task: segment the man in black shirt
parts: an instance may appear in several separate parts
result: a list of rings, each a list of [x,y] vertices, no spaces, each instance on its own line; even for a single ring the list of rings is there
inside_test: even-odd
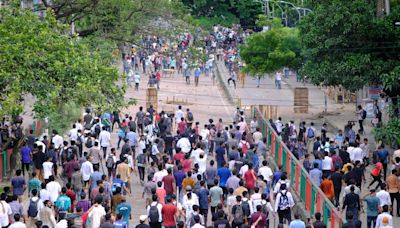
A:
[[[334,187],[335,201],[335,206],[338,207],[339,205],[339,199],[342,188],[343,180],[343,174],[341,172],[339,167],[337,167],[335,171],[336,172],[332,174],[331,177]]]
[[[315,212],[315,217],[316,221],[313,223],[313,227],[316,228],[326,228],[326,226],[321,220],[321,213],[317,212],[316,214]]]
[[[355,168],[354,166],[353,171],[355,175],[355,185],[361,189],[362,180],[366,181],[365,180],[364,173],[364,169],[361,164],[359,160],[355,161]]]
[[[214,228],[230,228],[230,226],[229,221],[224,217],[226,217],[224,211],[222,210],[220,210],[217,212],[218,218],[214,223]]]
[[[358,196],[355,192],[354,194],[355,188],[356,187],[352,186],[350,188],[351,193],[346,194],[342,208],[343,212],[345,208],[347,208],[347,212],[352,212],[354,219],[357,220],[358,218],[358,213],[360,209],[361,208],[359,194]]]
[[[348,166],[348,171],[344,176],[344,180],[347,185],[349,185],[349,181],[352,180],[356,180],[356,173],[353,171],[351,166]]]
[[[134,228],[149,228],[151,227],[147,224],[145,224],[145,223],[147,219],[147,215],[142,215],[139,217],[140,223],[141,224],[139,224]]]

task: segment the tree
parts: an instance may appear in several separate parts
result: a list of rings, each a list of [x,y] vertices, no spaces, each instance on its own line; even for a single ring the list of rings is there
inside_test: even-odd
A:
[[[353,91],[369,85],[384,85],[388,93],[392,93],[400,88],[398,82],[387,77],[394,74],[396,67],[400,65],[400,30],[395,28],[393,23],[399,15],[399,7],[393,7],[391,16],[383,17],[376,17],[376,1],[372,0],[355,0],[351,1],[339,0],[331,1],[314,1],[314,11],[302,19],[300,25],[300,37],[305,49],[305,57],[306,61],[304,66],[302,75],[306,75],[313,83],[318,84],[323,83],[327,85],[341,85],[347,89]]]
[[[56,19],[66,24],[70,24],[74,23],[76,27],[76,31],[81,37],[85,37],[93,35],[110,40],[114,40],[120,42],[132,42],[139,31],[143,32],[144,28],[149,29],[148,25],[154,19],[158,17],[162,17],[166,20],[174,19],[174,15],[182,12],[183,8],[180,1],[174,0],[109,0],[105,1],[93,0],[43,0],[43,5],[38,9],[51,9],[54,13]]]
[[[285,67],[296,67],[300,60],[300,42],[298,38],[298,30],[293,28],[283,28],[281,24],[276,21],[280,19],[274,19],[272,28],[270,31],[255,33],[245,39],[245,44],[240,46],[240,54],[241,58],[246,64],[244,70],[254,76],[254,75],[265,76],[265,74],[269,74]]]
[[[70,37],[68,27],[58,22],[52,12],[48,11],[44,18],[39,18],[32,11],[24,10],[17,6],[8,6],[0,9],[0,60],[0,94],[1,104],[0,115],[19,115],[22,111],[24,99],[28,93],[35,97],[34,109],[35,115],[39,117],[45,117],[58,112],[65,104],[74,103],[80,107],[93,106],[103,110],[112,110],[120,108],[126,104],[123,97],[125,92],[124,79],[115,67],[110,64],[109,60],[105,60],[95,51],[91,51],[87,45],[79,41],[78,37]]]

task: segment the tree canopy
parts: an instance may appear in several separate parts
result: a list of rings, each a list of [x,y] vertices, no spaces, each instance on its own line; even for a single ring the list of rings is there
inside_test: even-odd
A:
[[[323,83],[327,85],[342,85],[347,89],[353,91],[369,85],[384,85],[388,93],[393,92],[400,88],[398,83],[400,59],[400,29],[394,26],[394,21],[399,18],[399,6],[392,8],[390,16],[380,17],[376,17],[376,1],[370,0],[355,0],[351,1],[339,0],[333,0],[331,1],[315,1],[314,11],[307,16],[303,18],[300,24],[300,37],[305,49],[305,63],[303,71],[303,75],[309,77],[314,83],[318,84]]]
[[[115,67],[110,65],[109,61],[101,58],[98,52],[92,50],[83,42],[79,41],[78,37],[70,37],[68,27],[58,22],[52,12],[48,11],[45,17],[41,18],[29,10],[24,10],[17,6],[13,7],[0,8],[0,60],[0,95],[1,106],[0,114],[17,115],[22,112],[24,98],[28,93],[35,97],[34,111],[37,116],[44,117],[59,110],[65,103],[74,103],[79,106],[93,106],[108,110],[122,107],[125,103],[123,95],[125,90],[123,83],[118,83],[122,78]]]
[[[281,22],[277,23],[276,20],[281,21],[275,18],[275,22],[272,22],[272,29],[268,31],[264,32],[255,33],[245,39],[245,44],[240,46],[240,54],[241,58],[246,64],[244,70],[248,72],[252,75],[258,75],[262,77],[266,74],[272,73],[285,67],[296,67],[300,61],[300,41],[298,38],[298,30],[293,28],[286,28],[282,27]]]

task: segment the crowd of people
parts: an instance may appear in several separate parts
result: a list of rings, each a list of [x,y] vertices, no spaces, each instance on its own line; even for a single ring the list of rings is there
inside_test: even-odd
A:
[[[24,137],[18,124],[15,129],[9,120],[3,119],[1,135],[2,140],[11,136],[20,139],[18,164],[11,179],[11,186],[5,187],[0,196],[0,223],[2,227],[18,228],[22,227],[61,228],[66,227],[123,228],[136,223],[138,228],[179,227],[201,228],[206,227],[224,228],[235,227],[283,227],[284,223],[291,227],[327,227],[321,220],[321,213],[315,213],[313,221],[303,221],[300,214],[291,212],[295,204],[287,175],[281,165],[275,168],[268,163],[269,151],[266,138],[262,134],[255,119],[247,116],[240,108],[236,108],[231,121],[213,117],[200,125],[191,109],[179,106],[174,114],[140,106],[138,112],[123,114],[118,111],[96,114],[90,109],[75,123],[65,136],[54,130],[51,136],[35,137],[32,130]],[[347,222],[342,227],[359,227],[366,223],[367,227],[384,228],[393,227],[393,215],[399,216],[399,201],[400,151],[396,151],[391,159],[388,151],[382,143],[373,152],[367,139],[362,139],[362,132],[356,133],[350,124],[329,139],[326,124],[318,132],[313,123],[301,122],[297,128],[293,120],[285,123],[280,119],[268,121],[271,126],[308,171],[312,180],[338,208],[346,212]],[[167,42],[161,37],[149,37],[143,40],[143,49],[124,56],[124,70],[128,77],[128,84],[134,80],[137,91],[141,78],[140,73],[151,75],[149,85],[159,87],[162,69],[178,70],[190,84],[190,70],[183,53],[193,42],[194,37],[187,32],[179,36],[174,55],[165,54],[162,50]],[[212,71],[213,58],[224,61],[230,72],[230,79],[236,87],[237,69],[241,67],[237,47],[247,35],[237,27],[231,29],[215,27],[212,33],[204,39],[204,51],[213,57],[194,68],[194,75],[196,84],[201,73],[206,74]],[[142,190],[142,198],[146,205],[145,213],[137,218],[133,217],[133,210],[137,209],[133,203],[132,194]],[[361,196],[361,187],[366,185],[366,171],[368,166],[372,166],[369,194]],[[366,206],[367,221],[359,221],[363,209],[364,201]],[[138,174],[141,186],[134,186],[132,174]],[[359,111],[361,127],[364,112]],[[118,140],[112,140],[112,132],[116,133]]]

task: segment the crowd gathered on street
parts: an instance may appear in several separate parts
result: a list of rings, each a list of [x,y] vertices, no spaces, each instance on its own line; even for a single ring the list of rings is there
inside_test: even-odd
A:
[[[292,211],[296,204],[287,174],[280,164],[276,167],[269,163],[270,154],[267,141],[263,135],[255,118],[238,107],[232,114],[232,119],[224,120],[218,117],[211,117],[208,121],[200,123],[190,107],[178,106],[173,114],[150,107],[140,107],[136,113],[123,113],[119,111],[97,113],[89,107],[81,118],[74,123],[66,134],[53,130],[49,136],[35,137],[32,130],[23,136],[19,124],[3,118],[1,136],[2,145],[9,138],[18,139],[18,154],[10,185],[4,188],[0,196],[0,227],[21,228],[27,227],[50,228],[78,227],[87,228],[126,228],[138,223],[137,228],[210,227],[220,228],[281,227],[285,224],[292,228],[303,227],[323,228],[328,226],[321,220],[322,215],[317,212],[312,220],[303,221],[301,215]],[[368,139],[363,138],[364,109],[358,110],[360,130],[356,132],[354,124],[349,124],[329,138],[326,124],[318,130],[313,123],[302,122],[297,126],[294,121],[269,120],[270,125],[308,172],[313,183],[319,187],[338,209],[344,212],[347,221],[342,227],[364,227],[387,228],[394,227],[392,216],[400,216],[399,202],[400,198],[400,149],[391,156],[386,146],[379,142],[376,150],[372,150]],[[196,37],[189,33],[180,34],[175,48],[176,55],[166,55],[162,50],[167,42],[162,37],[149,37],[143,40],[143,49],[123,56],[124,71],[128,76],[128,84],[135,82],[135,90],[139,90],[140,74],[149,74],[149,86],[160,88],[160,81],[164,70],[176,70],[184,76],[186,83],[190,84],[190,68],[184,53]],[[230,72],[229,83],[236,85],[238,68],[242,67],[238,57],[237,47],[246,35],[238,27],[228,28],[215,27],[211,34],[203,39],[205,52],[209,58],[204,62],[198,62],[194,69],[195,85],[199,83],[200,75],[212,75],[214,61],[224,61]],[[142,191],[142,200],[146,202],[146,213],[133,218],[132,192]],[[368,185],[370,193],[361,196],[361,188]],[[366,208],[367,220],[362,222],[359,218]],[[139,178],[140,184],[135,186],[133,178]],[[118,140],[111,140],[114,133],[118,136]],[[371,173],[367,172],[372,165]]]

